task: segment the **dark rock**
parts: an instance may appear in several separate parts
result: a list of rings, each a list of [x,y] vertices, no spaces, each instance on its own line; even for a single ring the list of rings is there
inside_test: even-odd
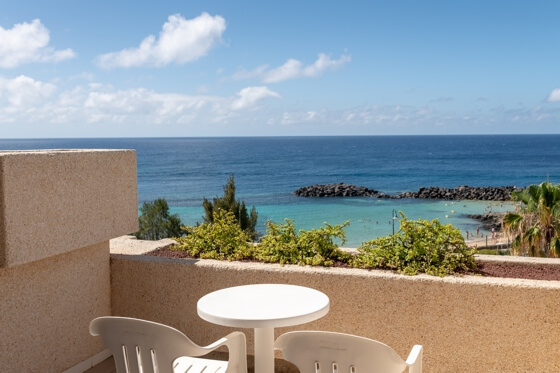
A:
[[[474,187],[463,185],[452,189],[443,187],[420,187],[417,192],[405,192],[394,195],[390,195],[362,186],[357,186],[349,184],[340,183],[338,184],[332,184],[314,185],[300,188],[294,192],[295,195],[305,197],[353,197],[357,196],[362,197],[372,197],[392,199],[411,198],[436,199],[453,200],[476,200],[499,201],[507,201],[511,200],[511,193],[519,189],[514,186],[486,187]]]
[[[503,201],[507,201],[511,200],[511,195],[512,191],[517,190],[516,186],[486,187],[472,187],[464,185],[451,189],[443,187],[441,188],[432,186],[427,188],[423,187],[419,188],[418,192],[404,192],[399,195],[384,197],[387,198],[416,198],[433,199],[456,200],[482,200]]]
[[[299,188],[294,193],[295,195],[305,197],[354,197],[358,196],[375,197],[379,195],[378,191],[361,186],[357,186],[349,184],[340,183],[338,184],[331,184],[315,185]]]
[[[493,228],[496,231],[500,231],[502,227],[502,220],[505,213],[491,212],[487,212],[483,214],[475,214],[467,215],[467,217],[480,221],[482,225],[483,229],[490,230]]]

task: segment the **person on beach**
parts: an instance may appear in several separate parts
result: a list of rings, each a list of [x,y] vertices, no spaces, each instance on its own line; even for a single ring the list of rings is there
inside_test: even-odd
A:
[[[470,232],[466,231],[466,239],[469,240],[469,233]]]
[[[479,227],[478,226],[476,229],[476,235],[478,238],[480,231]]]

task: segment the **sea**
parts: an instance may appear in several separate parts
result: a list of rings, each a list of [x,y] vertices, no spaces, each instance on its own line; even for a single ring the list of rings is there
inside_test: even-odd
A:
[[[342,246],[355,247],[376,237],[398,231],[401,212],[411,219],[439,219],[442,223],[454,225],[465,234],[480,228],[483,234],[488,234],[477,221],[467,216],[491,211],[512,211],[513,203],[408,199],[379,199],[371,197],[311,198],[294,196],[295,189],[308,185],[343,183],[366,187],[390,194],[417,190],[421,187],[435,186],[452,188],[463,185],[476,186],[513,186],[522,187],[547,181],[560,184],[560,135],[478,135],[442,136],[259,137],[161,138],[18,139],[0,139],[0,150],[61,149],[134,149],[137,155],[138,205],[165,197],[172,212],[178,214],[185,226],[203,222],[202,200],[221,196],[230,174],[235,178],[237,198],[244,200],[249,209],[254,205],[258,213],[258,230],[264,234],[266,221],[281,223],[288,219],[293,221],[297,229],[307,230],[351,221],[346,228],[347,242]]]

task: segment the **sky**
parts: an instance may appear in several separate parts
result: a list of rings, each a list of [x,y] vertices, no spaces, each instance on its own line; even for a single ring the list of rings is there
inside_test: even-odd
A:
[[[243,0],[189,1],[105,1],[18,0],[0,2],[0,138],[152,137],[476,134],[560,134],[560,1],[475,0],[469,1],[330,1],[255,1]]]

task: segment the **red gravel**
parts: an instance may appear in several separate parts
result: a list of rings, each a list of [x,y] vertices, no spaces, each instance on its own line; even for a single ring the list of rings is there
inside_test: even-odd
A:
[[[476,273],[486,277],[516,278],[521,279],[547,280],[556,281],[560,281],[560,266],[543,266],[524,264],[501,262],[485,262],[477,261],[478,268]],[[161,248],[146,254],[146,255],[170,258],[190,258],[185,252],[172,250],[165,248]]]
[[[513,278],[526,279],[560,281],[560,267],[558,266],[535,265],[531,264],[524,264],[501,262],[482,262],[478,261],[477,265],[481,275],[489,277]]]

